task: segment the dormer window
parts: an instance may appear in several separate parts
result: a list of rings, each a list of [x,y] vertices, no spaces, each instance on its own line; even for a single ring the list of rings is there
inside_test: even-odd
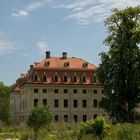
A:
[[[88,63],[86,62],[87,63],[83,63],[83,68],[87,68],[88,67]]]
[[[64,75],[63,80],[65,82],[69,81],[68,80],[67,75]]]
[[[34,81],[38,81],[38,76],[36,75],[34,75]]]
[[[50,64],[50,62],[48,60],[46,63],[45,61],[45,65],[47,68]]]
[[[43,82],[46,82],[47,81],[47,77],[48,76],[44,75],[42,77]]]
[[[65,62],[64,65],[64,67],[69,67],[70,63],[69,65],[69,62]]]

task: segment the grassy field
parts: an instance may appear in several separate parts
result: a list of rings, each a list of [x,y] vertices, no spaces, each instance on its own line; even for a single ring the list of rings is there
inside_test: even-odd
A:
[[[37,140],[78,140],[79,126],[79,124],[64,124],[60,123],[62,124],[53,124],[47,129],[41,129],[39,132],[39,139]],[[105,137],[101,139],[103,140],[140,140],[140,124],[117,124],[115,125],[111,125],[111,128],[108,135]],[[2,123],[0,126],[0,140],[4,140],[9,138],[13,139],[26,140],[33,140],[33,138],[34,134],[32,129],[30,128],[29,128],[23,124],[22,124],[18,126],[4,126]],[[102,140],[98,138],[93,136],[87,135],[86,135],[79,139],[82,140]]]

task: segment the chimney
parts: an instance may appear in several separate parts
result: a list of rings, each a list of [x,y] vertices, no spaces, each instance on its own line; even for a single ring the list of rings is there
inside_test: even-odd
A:
[[[65,59],[67,59],[67,52],[63,52],[62,54],[62,58]]]
[[[34,68],[33,67],[33,65],[30,65],[30,69]]]
[[[46,59],[49,58],[50,58],[50,51],[46,51]]]
[[[21,74],[21,78],[25,78],[25,74]]]

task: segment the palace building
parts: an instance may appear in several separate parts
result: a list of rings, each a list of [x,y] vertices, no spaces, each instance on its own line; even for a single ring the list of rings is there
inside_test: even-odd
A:
[[[50,53],[48,50],[46,53],[46,58],[40,62],[35,62],[35,64],[30,66],[30,68],[27,74],[21,74],[21,77],[16,80],[16,84],[12,86],[12,90],[10,96],[10,101],[11,111],[14,119],[16,123],[25,122],[27,118],[32,109],[38,104],[43,104],[49,108],[53,115],[53,120],[57,122],[69,122],[69,123],[85,121],[88,119],[92,119],[97,117],[99,115],[107,115],[105,111],[98,107],[98,103],[103,96],[104,91],[102,85],[98,80],[96,73],[97,68],[95,66],[80,58],[72,57],[67,57],[67,53],[63,51],[62,57],[51,57]]]

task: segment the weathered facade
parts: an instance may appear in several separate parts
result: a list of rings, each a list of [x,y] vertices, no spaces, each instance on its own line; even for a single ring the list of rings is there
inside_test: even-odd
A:
[[[96,67],[82,59],[73,57],[68,59],[66,51],[63,53],[62,57],[51,57],[50,52],[46,52],[46,57],[42,62],[37,62],[33,65],[30,65],[30,68],[26,75],[22,74],[20,78],[16,82],[12,89],[10,100],[11,107],[11,111],[13,115],[15,122],[18,123],[26,120],[29,114],[33,108],[36,104],[43,104],[49,108],[53,115],[53,120],[59,122],[76,122],[85,121],[88,119],[94,118],[99,115],[107,115],[102,109],[98,107],[98,103],[101,99],[103,95],[102,94],[104,91],[96,76]]]

